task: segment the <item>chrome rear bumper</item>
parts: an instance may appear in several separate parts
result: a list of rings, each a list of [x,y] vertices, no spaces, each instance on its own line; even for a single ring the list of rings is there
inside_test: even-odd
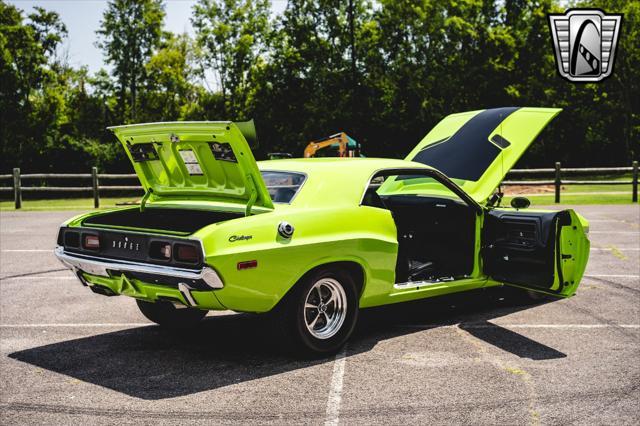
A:
[[[156,277],[160,280],[164,277],[178,280],[193,281],[202,281],[212,289],[220,289],[224,287],[222,280],[215,271],[210,267],[206,266],[199,270],[192,270],[161,265],[157,265],[145,263],[134,262],[123,260],[102,258],[75,253],[65,252],[64,247],[58,246],[55,250],[56,257],[67,267],[75,272],[83,272],[88,274],[108,277],[112,276],[109,271],[137,273]],[[179,283],[184,286],[188,284]],[[82,282],[82,277],[79,276]]]

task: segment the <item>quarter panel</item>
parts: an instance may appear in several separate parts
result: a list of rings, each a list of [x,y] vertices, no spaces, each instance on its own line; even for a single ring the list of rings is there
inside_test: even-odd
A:
[[[205,228],[196,234],[203,242],[207,262],[221,275],[225,285],[223,289],[216,291],[216,295],[226,308],[238,311],[264,312],[273,308],[306,272],[322,264],[340,261],[352,261],[361,265],[364,271],[365,283],[360,304],[366,304],[367,299],[390,292],[393,288],[397,247],[396,228],[389,211],[363,206],[349,208],[301,209],[286,209],[235,220]],[[296,229],[291,239],[282,238],[277,231],[278,224],[285,219]],[[238,262],[257,260],[257,268],[238,271]]]

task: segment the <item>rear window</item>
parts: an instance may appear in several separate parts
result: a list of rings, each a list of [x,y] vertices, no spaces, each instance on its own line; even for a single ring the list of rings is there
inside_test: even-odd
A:
[[[261,174],[271,198],[274,203],[290,203],[293,199],[300,189],[307,176],[301,173],[274,171],[262,171]]]

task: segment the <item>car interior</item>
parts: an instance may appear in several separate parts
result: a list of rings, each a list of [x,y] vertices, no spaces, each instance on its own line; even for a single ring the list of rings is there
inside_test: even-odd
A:
[[[471,274],[473,266],[476,215],[473,209],[463,201],[454,197],[433,197],[414,194],[382,195],[377,192],[379,185],[370,185],[365,194],[362,204],[390,210],[396,225],[399,245],[396,269],[396,283],[423,281],[436,281],[457,279]]]

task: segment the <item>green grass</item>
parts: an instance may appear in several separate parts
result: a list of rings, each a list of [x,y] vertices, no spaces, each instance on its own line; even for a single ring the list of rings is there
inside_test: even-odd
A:
[[[626,204],[631,203],[632,191],[632,185],[608,185],[562,185],[561,194],[561,204]],[[510,191],[511,186],[504,186],[503,190],[507,195],[504,199],[507,206],[512,197],[518,195],[526,197],[530,199],[532,205],[547,205],[554,204],[555,193],[553,184],[542,187],[539,186],[526,188],[524,192],[519,194],[515,194]],[[630,177],[620,178],[627,181]],[[613,180],[621,180],[617,178]]]
[[[631,191],[620,194],[588,194],[572,195],[565,192],[561,193],[561,204],[579,205],[588,204],[631,204]],[[546,205],[554,205],[555,194],[539,196],[534,196],[528,197],[525,193],[521,195],[529,199],[532,207]],[[510,202],[513,197],[507,195],[503,200],[502,205],[506,206],[510,205]]]
[[[58,199],[36,200],[23,200],[22,205],[22,210],[27,211],[50,210],[89,210],[93,209],[93,198],[75,198],[73,199]],[[116,207],[116,203],[140,201],[140,197],[121,197],[117,198],[100,198],[100,208],[111,208]],[[0,201],[0,211],[5,211],[14,210],[14,201]]]
[[[577,192],[620,192],[628,194],[631,194],[632,189],[632,185],[627,185],[563,185],[561,193],[568,192],[566,193]]]
[[[631,204],[631,185],[572,185],[564,187],[561,193],[561,204]],[[27,211],[52,210],[93,210],[93,198],[76,198],[74,199],[23,200],[22,210]],[[533,206],[554,204],[554,192],[540,194],[521,194],[530,200]],[[140,197],[120,197],[116,198],[100,198],[100,208],[111,208],[116,207],[116,203],[140,201]],[[14,201],[0,201],[0,211],[7,211],[14,210]],[[509,205],[512,195],[507,195],[501,205]],[[599,192],[620,192],[617,194],[596,194]],[[594,194],[581,194],[593,192]],[[580,194],[571,194],[576,192]]]

